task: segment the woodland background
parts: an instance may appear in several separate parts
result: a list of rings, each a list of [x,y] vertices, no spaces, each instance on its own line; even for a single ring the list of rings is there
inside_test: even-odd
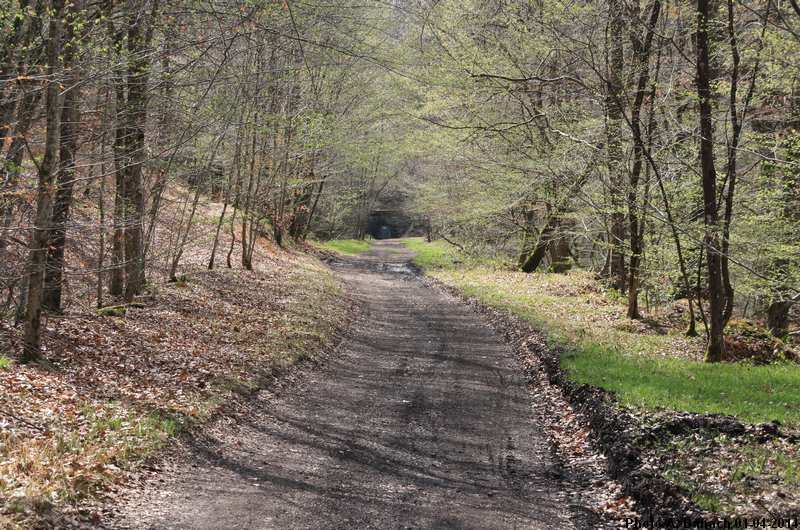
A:
[[[255,326],[217,326],[208,316],[236,313],[267,318],[271,334],[288,336],[279,351],[308,350],[334,333],[335,320],[314,324],[312,314],[340,315],[344,299],[333,277],[303,251],[307,241],[408,234],[446,241],[459,264],[488,263],[496,271],[520,271],[534,284],[542,271],[564,276],[555,283],[568,291],[589,277],[624,308],[626,325],[643,334],[665,319],[690,337],[700,335],[700,354],[709,362],[755,358],[758,363],[796,359],[800,276],[800,7],[796,0],[603,1],[417,0],[310,2],[255,0],[1,0],[0,5],[0,346],[0,376],[6,379],[4,454],[20,451],[19,439],[36,439],[54,461],[72,453],[44,425],[61,415],[70,426],[63,432],[89,432],[83,391],[117,382],[136,395],[144,384],[149,404],[171,402],[168,412],[181,421],[199,414],[215,386],[236,363],[239,384],[261,362]],[[192,312],[186,292],[202,307],[203,328],[216,338],[199,362],[177,327],[159,339],[159,324]],[[14,455],[3,462],[18,471],[0,489],[27,500],[51,494]],[[125,408],[106,413],[111,422],[148,418],[154,410]],[[65,400],[42,389],[63,385],[76,395],[74,418],[61,409]],[[151,357],[125,348],[145,336],[152,338]],[[22,369],[29,362],[70,373],[69,377]],[[216,364],[219,344],[236,345],[228,361]],[[160,436],[173,428],[157,420],[152,430]],[[114,446],[104,429],[97,451]],[[508,288],[518,282],[502,275],[492,280]],[[157,392],[174,384],[167,399]]]

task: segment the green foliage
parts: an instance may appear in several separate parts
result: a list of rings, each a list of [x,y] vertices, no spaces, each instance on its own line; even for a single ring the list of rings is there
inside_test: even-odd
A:
[[[408,238],[403,240],[404,245],[415,253],[413,260],[414,264],[427,271],[438,269],[450,269],[463,260],[463,258],[456,248],[446,242],[439,240],[428,243],[422,238]]]
[[[601,50],[608,37],[598,20],[607,21],[606,4],[533,4],[513,1],[490,7],[486,2],[443,0],[427,8],[425,30],[398,36],[395,57],[414,65],[414,81],[381,78],[381,86],[404,115],[416,116],[420,123],[409,133],[407,123],[391,132],[404,131],[401,153],[413,168],[413,175],[402,181],[414,211],[433,230],[464,246],[469,256],[476,251],[511,261],[521,248],[524,234],[538,236],[552,212],[562,210],[564,221],[556,236],[567,240],[579,267],[601,271],[608,251],[608,219],[617,208],[636,213],[644,224],[640,305],[647,310],[668,306],[687,295],[674,238],[678,239],[690,284],[702,269],[703,201],[696,174],[697,136],[685,134],[697,126],[695,74],[691,45],[696,13],[690,4],[672,4],[661,12],[659,23],[675,32],[675,42],[654,40],[648,82],[656,97],[651,110],[649,93],[642,109],[642,126],[652,145],[637,190],[623,182],[621,207],[610,201],[613,175],[609,174],[604,96],[607,81],[594,64],[605,57]],[[736,312],[747,308],[748,318],[762,318],[770,301],[787,298],[800,283],[800,203],[797,198],[800,141],[796,106],[791,104],[799,71],[795,60],[800,42],[773,25],[761,26],[759,6],[749,11],[734,5],[733,22],[741,57],[737,112],[745,117],[738,154],[729,251]],[[732,137],[729,100],[733,59],[727,37],[727,7],[722,5],[713,29],[715,56],[720,72],[714,84],[715,103],[713,118],[719,139]],[[716,141],[717,187],[722,200],[728,186],[726,141]],[[633,83],[635,53],[626,37],[623,78]],[[370,147],[349,160],[365,159],[385,145],[374,137],[358,145]],[[621,144],[630,155],[633,142],[629,121],[623,120]],[[340,198],[342,209],[357,210],[361,200],[357,192]],[[626,20],[634,34],[646,32],[643,21]],[[753,73],[752,99],[743,108]],[[422,264],[431,258],[425,249],[416,260]],[[626,193],[641,205],[624,205]],[[332,216],[332,225],[353,218]],[[666,53],[673,45],[682,51]]]
[[[510,268],[510,263],[502,257],[492,258],[478,252],[466,252],[443,240],[435,240],[428,243],[423,237],[402,239],[404,245],[415,253],[413,263],[425,271],[450,271],[460,269],[469,269],[477,267],[482,267],[499,270]]]
[[[702,362],[703,339],[684,337],[680,329],[657,330],[625,318],[624,303],[599,286],[590,274],[579,272],[564,274],[539,273],[531,275],[493,270],[483,267],[460,269],[452,267],[433,246],[418,242],[424,251],[422,262],[434,264],[428,270],[431,275],[458,288],[467,296],[476,298],[485,304],[512,312],[543,331],[552,345],[564,348],[570,353],[563,358],[564,366],[576,381],[601,387],[615,392],[623,404],[652,409],[681,410],[703,413],[717,413],[733,415],[744,421],[763,422],[775,420],[800,426],[800,370],[795,364],[781,363],[763,366],[741,363],[706,364]]]
[[[315,242],[314,244],[322,248],[346,255],[357,255],[367,251],[371,245],[369,241],[349,239],[345,240],[332,240],[324,242]]]
[[[733,467],[731,479],[735,481],[745,480],[749,477],[758,477],[766,474],[770,467],[775,468],[782,481],[786,484],[793,486],[800,486],[800,460],[784,453],[770,448],[766,448],[759,444],[750,444],[741,451],[743,457],[742,461]]]
[[[12,365],[12,360],[7,357],[0,355],[0,370],[5,370],[10,369]]]
[[[97,312],[100,316],[115,317],[125,317],[127,310],[127,306],[107,306],[98,309]]]
[[[754,366],[747,364],[727,364],[711,365],[701,362],[632,355],[615,351],[601,345],[592,345],[575,350],[564,356],[563,365],[577,382],[601,387],[613,391],[624,404],[652,409],[682,410],[700,413],[717,413],[731,415],[748,422],[767,422],[775,420],[797,426],[800,422],[800,372],[796,366],[785,364]]]

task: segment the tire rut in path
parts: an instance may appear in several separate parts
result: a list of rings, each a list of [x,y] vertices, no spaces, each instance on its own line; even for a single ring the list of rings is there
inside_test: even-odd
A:
[[[333,265],[363,306],[360,318],[324,366],[310,373],[300,387],[277,396],[266,392],[255,399],[256,414],[217,437],[215,446],[198,445],[164,482],[154,482],[123,508],[117,528],[202,529],[507,529],[574,528],[568,507],[569,493],[553,472],[555,468],[545,433],[535,418],[523,377],[511,351],[470,308],[426,286],[405,267],[410,255],[398,242],[377,242],[368,254]]]

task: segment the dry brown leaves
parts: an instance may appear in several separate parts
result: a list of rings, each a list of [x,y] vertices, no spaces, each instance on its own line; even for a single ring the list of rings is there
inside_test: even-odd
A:
[[[300,253],[280,250],[262,241],[255,257],[256,270],[226,269],[206,270],[209,242],[200,236],[186,251],[183,282],[168,285],[156,279],[143,307],[129,307],[124,317],[101,316],[88,309],[90,300],[76,305],[62,317],[48,319],[44,333],[44,352],[52,367],[12,365],[0,371],[0,527],[28,526],[43,521],[76,502],[109,492],[124,478],[131,463],[164,444],[176,431],[207,419],[240,393],[253,389],[272,372],[316,352],[347,319],[338,281],[316,258]],[[0,342],[11,359],[19,354],[20,331],[4,320],[0,324]],[[228,241],[220,243],[227,252]]]
[[[694,501],[710,511],[729,516],[756,518],[773,517],[788,517],[800,513],[800,445],[788,438],[766,438],[751,434],[733,436],[700,430],[661,440],[649,450],[646,457],[650,465],[663,471],[665,476],[687,490]]]

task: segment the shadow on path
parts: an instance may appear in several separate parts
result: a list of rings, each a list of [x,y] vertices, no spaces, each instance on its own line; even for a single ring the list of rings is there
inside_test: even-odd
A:
[[[331,264],[362,304],[361,316],[326,365],[308,374],[299,388],[277,395],[264,392],[255,398],[257,413],[216,436],[198,437],[191,441],[191,459],[164,483],[149,485],[140,497],[124,507],[118,528],[187,529],[503,529],[574,528],[568,507],[569,493],[562,482],[511,350],[468,307],[423,285],[409,265],[411,254],[397,241],[380,241],[361,257],[338,260]]]

